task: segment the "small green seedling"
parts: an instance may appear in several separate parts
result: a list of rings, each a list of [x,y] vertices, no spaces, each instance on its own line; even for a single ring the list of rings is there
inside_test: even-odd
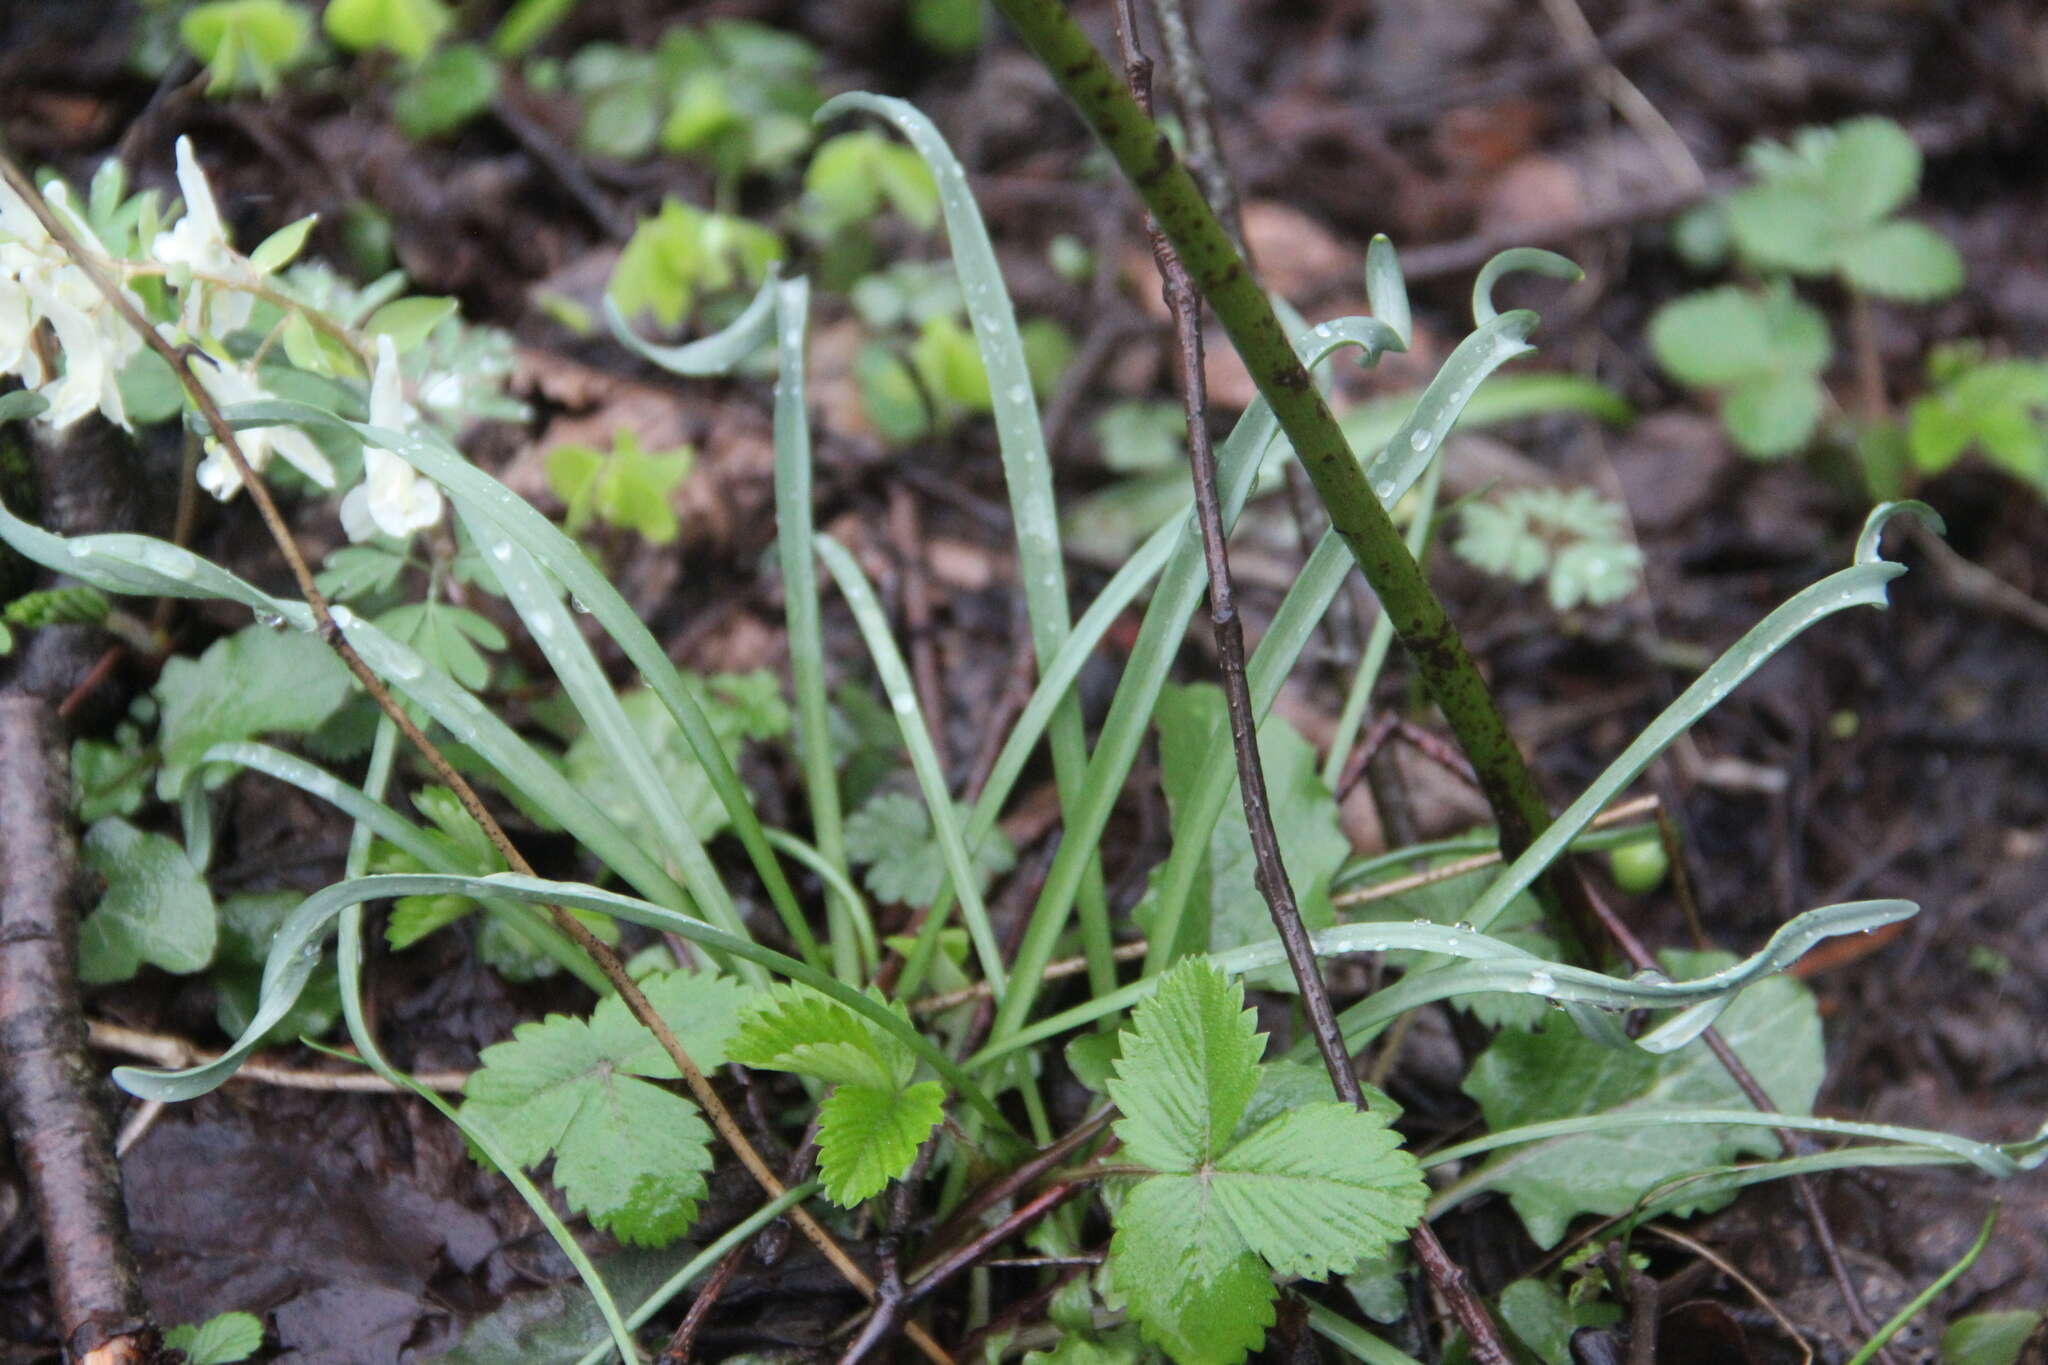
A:
[[[249,1313],[232,1311],[215,1316],[201,1324],[184,1324],[172,1327],[164,1334],[164,1345],[167,1350],[183,1352],[187,1365],[235,1365],[251,1356],[262,1345],[264,1334],[263,1322]]]
[[[757,285],[784,253],[782,242],[772,231],[744,218],[703,210],[669,197],[655,216],[639,223],[624,249],[609,285],[611,299],[628,319],[650,313],[661,327],[674,329],[689,315],[701,297]]]
[[[1785,281],[1756,292],[1732,285],[1687,296],[1661,308],[1651,321],[1650,344],[1662,368],[1681,383],[1717,393],[1722,423],[1739,449],[1758,459],[1778,459],[1797,453],[1811,441],[1827,399],[1820,378],[1834,351],[1826,321],[1819,311],[1795,296]]]
[[[1981,345],[1964,343],[1934,348],[1927,361],[1932,389],[1911,403],[1906,426],[1908,448],[1914,465],[1926,475],[1941,472],[1974,447],[1994,463],[2048,497],[2048,361],[1987,357]]]
[[[217,95],[252,89],[269,96],[280,89],[283,74],[306,57],[313,23],[304,9],[285,0],[216,0],[190,8],[179,22],[178,36],[186,50],[203,64],[209,74],[208,93]]]
[[[1520,583],[1545,582],[1548,599],[1554,609],[1562,612],[1579,605],[1607,606],[1626,598],[1640,583],[1643,555],[1627,536],[1622,507],[1586,489],[1531,488],[1514,490],[1465,507],[1454,548],[1459,556],[1480,569]]]
[[[356,52],[375,50],[389,51],[410,62],[418,62],[426,57],[454,21],[450,9],[439,0],[328,0],[322,18],[324,31],[339,47]]]
[[[668,545],[677,539],[681,528],[670,498],[694,465],[695,450],[687,445],[664,451],[646,452],[630,427],[617,430],[610,452],[579,444],[558,446],[548,452],[544,465],[550,490],[566,505],[566,528],[575,534],[597,521],[636,532],[652,545]]]

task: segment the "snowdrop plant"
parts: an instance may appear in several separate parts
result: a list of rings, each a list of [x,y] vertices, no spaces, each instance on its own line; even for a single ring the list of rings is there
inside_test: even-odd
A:
[[[310,216],[288,225],[246,254],[237,249],[191,142],[181,137],[176,146],[176,176],[183,208],[167,221],[154,191],[126,196],[124,174],[113,162],[96,175],[84,206],[55,178],[40,191],[44,206],[77,240],[86,260],[71,257],[22,193],[0,184],[0,373],[14,376],[45,401],[37,419],[50,430],[64,430],[93,412],[126,429],[190,412],[190,396],[169,397],[132,321],[91,278],[94,273],[113,280],[127,306],[190,357],[192,371],[210,399],[224,410],[275,399],[311,377],[366,384],[369,425],[398,435],[420,430],[428,420],[407,396],[409,387],[438,419],[457,422],[501,404],[508,350],[462,327],[449,300],[402,296],[404,280],[395,274],[361,289],[342,287],[319,266],[293,266],[314,222]],[[440,491],[387,449],[363,444],[360,480],[343,494],[338,513],[350,539],[405,538],[440,521],[445,505]],[[279,457],[317,489],[338,491],[347,469],[337,467],[337,451],[292,425],[257,425],[240,432],[239,444],[250,469],[260,475]],[[238,496],[244,479],[228,454],[209,433],[196,476],[201,487],[223,502]],[[461,395],[482,401],[451,406],[435,396]]]

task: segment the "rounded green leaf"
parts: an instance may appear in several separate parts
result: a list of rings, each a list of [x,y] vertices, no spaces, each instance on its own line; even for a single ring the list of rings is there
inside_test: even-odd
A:
[[[396,92],[393,101],[393,116],[407,136],[423,140],[456,129],[484,110],[496,95],[499,77],[497,65],[480,45],[464,43],[449,46],[421,65]]]
[[[278,74],[298,60],[304,53],[311,26],[306,12],[282,0],[218,0],[189,9],[179,24],[179,37],[187,49],[210,69],[209,94],[250,86],[269,92],[276,88]]]
[[[322,18],[326,34],[340,46],[355,52],[381,47],[414,62],[424,58],[452,22],[450,13],[440,0],[330,0]]]
[[[1953,245],[1933,229],[1911,221],[1894,221],[1880,225],[1842,244],[1838,262],[1841,275],[1856,288],[1877,297],[1912,302],[1927,302],[1949,297],[1961,289],[1965,276],[1963,261]]]
[[[1721,418],[1735,444],[1745,453],[1760,459],[1776,459],[1794,454],[1806,445],[1817,426],[1824,400],[1819,384],[1807,374],[1783,374],[1737,387],[1727,394],[1721,408]]]
[[[1874,224],[1909,201],[1918,188],[1922,162],[1921,153],[1905,130],[1894,120],[1879,115],[1845,121],[1835,127],[1821,164],[1821,193],[1834,223],[1845,229]]]
[[[1739,288],[1729,286],[1683,297],[1661,307],[1651,320],[1649,338],[1652,350],[1664,371],[1680,383],[1703,388],[1727,387],[1757,376],[1768,348],[1768,325],[1760,300]]]
[[[1808,189],[1797,184],[1767,183],[1737,191],[1725,200],[1726,222],[1737,249],[1751,264],[1767,270],[1782,270],[1804,275],[1825,275],[1834,268],[1836,243],[1825,205]]]

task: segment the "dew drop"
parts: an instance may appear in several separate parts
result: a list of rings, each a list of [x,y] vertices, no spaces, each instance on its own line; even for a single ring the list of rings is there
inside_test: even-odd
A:
[[[576,613],[587,615],[591,613],[591,608],[583,602],[580,597],[571,596],[571,606]]]
[[[1011,403],[1023,403],[1028,399],[1030,391],[1027,385],[1019,383],[1011,386],[1006,392],[1006,396]]]
[[[492,557],[500,562],[509,563],[513,557],[513,547],[509,541],[499,541],[492,546],[491,551]]]
[[[1541,994],[1547,994],[1556,990],[1557,986],[1556,978],[1550,973],[1545,971],[1538,971],[1531,974],[1528,980],[1528,987],[1533,992]]]
[[[1418,453],[1426,451],[1430,444],[1430,434],[1425,430],[1419,429],[1411,434],[1410,441],[1411,448]]]
[[[1453,926],[1456,931],[1463,933],[1472,933],[1476,932],[1476,928],[1474,924],[1468,921],[1459,921]]]

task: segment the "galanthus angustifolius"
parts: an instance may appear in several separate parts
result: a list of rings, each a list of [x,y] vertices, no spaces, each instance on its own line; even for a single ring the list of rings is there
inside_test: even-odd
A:
[[[307,434],[296,427],[279,425],[247,428],[237,433],[236,441],[251,469],[259,474],[265,470],[273,455],[279,455],[322,488],[333,488],[336,478],[331,463]],[[202,355],[196,362],[195,371],[214,401],[223,408],[272,398],[249,371]],[[197,470],[197,480],[210,494],[224,501],[233,498],[242,488],[240,473],[219,442],[210,436],[206,443],[206,456]]]
[[[10,187],[0,183],[0,372],[14,375],[49,402],[41,420],[53,427],[64,428],[96,409],[116,424],[126,425],[126,416],[117,384],[118,374],[142,344],[90,277],[68,257],[27,204]],[[98,250],[100,243],[66,197],[60,182],[53,182],[44,198],[67,222],[86,250]],[[55,354],[61,357],[61,372],[53,372],[35,341],[36,327],[47,319],[55,335]]]
[[[381,534],[403,539],[439,520],[443,509],[442,495],[433,483],[419,476],[410,464],[386,448],[364,447],[364,481],[345,496],[340,509],[344,529],[352,541],[363,541]],[[396,349],[389,335],[380,335],[370,398],[370,425],[405,432],[420,421],[417,411],[404,397]]]
[[[176,144],[176,173],[184,204],[184,215],[167,231],[155,235],[149,254],[168,268],[167,279],[182,292],[181,326],[188,332],[223,337],[248,323],[255,300],[245,287],[260,284],[262,278],[230,244],[216,202],[188,138],[180,137]]]

